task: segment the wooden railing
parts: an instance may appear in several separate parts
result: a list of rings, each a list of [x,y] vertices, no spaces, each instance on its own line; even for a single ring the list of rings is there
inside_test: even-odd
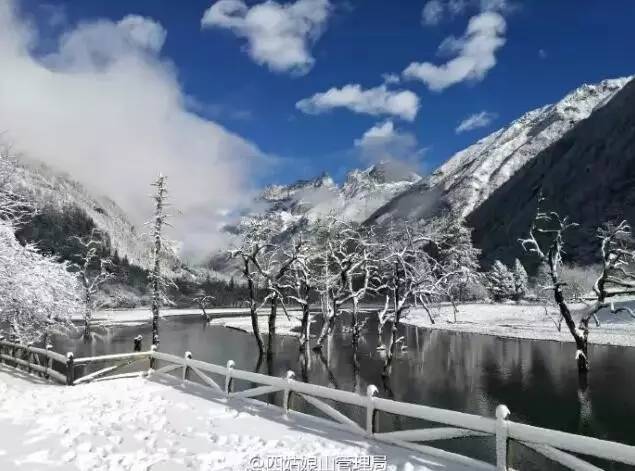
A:
[[[635,465],[635,447],[619,443],[527,425],[509,420],[510,413],[506,406],[498,405],[494,418],[436,408],[377,397],[377,388],[371,384],[364,395],[297,381],[291,370],[282,378],[237,369],[231,359],[225,367],[193,359],[189,351],[182,357],[160,352],[153,348],[149,351],[80,358],[75,359],[70,352],[66,357],[47,348],[41,349],[0,340],[0,357],[6,363],[45,375],[56,381],[71,385],[106,379],[139,375],[140,371],[115,375],[110,374],[121,368],[148,359],[150,368],[140,374],[151,376],[178,372],[182,381],[189,381],[195,377],[206,386],[230,399],[255,397],[278,392],[282,393],[284,415],[292,414],[290,397],[294,395],[301,398],[328,417],[334,426],[368,438],[413,450],[431,456],[453,461],[474,469],[503,471],[508,469],[509,442],[513,440],[558,463],[576,471],[598,471],[602,469],[572,454],[576,453],[609,461]],[[469,437],[489,437],[495,437],[495,465],[428,445],[429,442]],[[443,425],[439,427],[383,432],[377,429],[377,411],[428,421]],[[329,404],[325,400],[361,407],[366,411],[365,425],[361,426]],[[76,366],[115,362],[115,364],[77,378],[74,373]],[[239,391],[233,390],[236,379],[252,383],[252,387]],[[64,364],[65,376],[52,369],[51,362]],[[209,375],[218,375],[224,380],[219,383]],[[158,361],[164,363],[157,368]],[[42,358],[48,361],[42,365]]]

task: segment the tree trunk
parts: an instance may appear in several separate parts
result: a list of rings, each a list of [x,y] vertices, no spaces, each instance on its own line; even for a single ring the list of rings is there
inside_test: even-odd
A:
[[[259,349],[260,357],[264,351],[264,344],[260,332],[259,327],[257,310],[255,298],[254,284],[252,279],[249,273],[249,264],[248,260],[244,260],[244,273],[247,279],[249,295],[250,299],[249,301],[251,321],[252,321],[252,329]]]
[[[270,340],[274,337],[276,333],[276,327],[277,305],[277,297],[274,296],[271,300],[270,303],[271,308],[268,320],[268,325]]]
[[[300,346],[303,350],[309,342],[310,332],[309,333],[310,328],[309,325],[310,307],[307,301],[306,303],[302,305],[302,318],[301,325],[300,342]]]
[[[85,300],[84,325],[84,331],[83,335],[85,342],[90,338],[90,326],[92,314],[91,309],[91,298],[89,290],[86,291]]]
[[[356,298],[353,298],[353,308],[351,318],[352,342],[354,350],[356,350],[358,345],[360,331],[358,313],[359,309],[358,306],[358,302]]]
[[[579,327],[576,326],[564,297],[561,285],[556,278],[552,277],[555,286],[554,293],[554,297],[560,311],[561,315],[565,322],[576,344],[576,361],[579,374],[585,374],[589,371],[588,352],[588,321],[581,320]]]
[[[318,338],[317,343],[314,349],[321,349],[326,338],[332,331],[334,326],[335,318],[336,314],[335,310],[336,310],[335,302],[327,297],[326,302],[326,316],[323,323],[320,334]]]

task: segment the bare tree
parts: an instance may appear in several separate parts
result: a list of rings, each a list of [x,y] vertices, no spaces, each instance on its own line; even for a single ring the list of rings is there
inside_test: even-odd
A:
[[[193,300],[199,307],[201,309],[204,320],[209,321],[211,317],[207,313],[206,308],[215,300],[214,296],[206,295],[202,295],[194,298]]]
[[[262,302],[263,306],[268,303],[270,304],[270,313],[268,318],[269,338],[271,341],[276,333],[276,326],[277,310],[278,304],[280,304],[286,316],[290,320],[284,300],[284,290],[291,288],[287,281],[287,276],[295,262],[302,243],[302,239],[297,239],[291,242],[295,245],[291,250],[287,250],[284,244],[276,242],[272,235],[276,233],[273,231],[268,231],[269,235],[268,240],[264,240],[260,250],[254,252],[251,261],[260,276],[264,281],[267,294]]]
[[[288,274],[289,284],[291,287],[288,298],[301,306],[302,312],[300,340],[300,347],[303,351],[309,343],[310,333],[310,315],[311,299],[315,292],[317,282],[315,278],[316,262],[316,253],[314,240],[308,235],[304,237],[304,242],[300,244],[291,243],[294,252],[291,256],[293,262]]]
[[[90,331],[92,315],[97,306],[95,296],[98,292],[101,286],[115,276],[109,270],[112,265],[111,257],[101,257],[106,247],[103,236],[98,230],[93,229],[89,235],[83,238],[75,236],[74,238],[80,246],[82,251],[76,255],[80,258],[80,263],[75,265],[77,269],[77,274],[84,291],[84,339],[90,338]]]
[[[157,179],[150,185],[155,188],[155,192],[152,198],[154,202],[154,218],[145,224],[152,226],[152,236],[153,244],[152,253],[153,267],[149,274],[149,278],[152,295],[151,307],[152,313],[152,345],[159,345],[159,326],[160,308],[165,304],[169,304],[168,289],[175,286],[171,279],[166,276],[162,269],[162,263],[164,259],[172,250],[171,244],[164,235],[164,227],[169,225],[168,221],[169,216],[166,212],[168,193],[166,182],[167,178],[160,173]]]
[[[457,279],[461,272],[452,259],[448,256],[447,267],[436,258],[446,236],[440,224],[423,222],[415,225],[404,222],[398,224],[392,223],[386,233],[382,234],[380,284],[374,289],[386,295],[386,305],[380,313],[380,329],[379,333],[380,347],[385,349],[388,364],[396,352],[397,345],[400,341],[398,333],[402,318],[409,308],[414,305],[421,306],[427,313],[431,323],[435,322],[431,310],[431,304],[438,301],[447,294],[447,290],[453,278]],[[381,338],[381,329],[387,321],[392,321],[391,332],[388,346],[384,345]],[[392,311],[387,307],[392,304]]]
[[[608,308],[614,313],[624,311],[635,317],[633,311],[627,307],[620,307],[616,309],[609,299],[614,296],[635,293],[635,274],[627,270],[635,261],[634,244],[630,225],[625,221],[615,224],[607,224],[598,230],[598,235],[602,260],[602,271],[595,281],[593,287],[596,300],[577,312],[572,312],[565,297],[563,288],[565,284],[561,278],[565,239],[565,233],[578,225],[570,222],[567,217],[561,217],[555,212],[545,212],[540,209],[541,198],[538,211],[527,238],[519,240],[526,251],[537,256],[547,268],[551,284],[547,288],[553,291],[554,300],[564,321],[576,344],[576,360],[579,373],[585,373],[589,370],[588,347],[589,325],[592,318],[599,327],[598,311]]]
[[[240,246],[229,251],[229,257],[240,260],[240,271],[242,275],[247,283],[249,299],[248,301],[253,332],[261,357],[265,350],[260,330],[258,319],[257,294],[256,289],[258,276],[258,270],[253,267],[253,260],[257,258],[259,254],[263,249],[265,244],[264,241],[266,234],[262,220],[258,218],[245,218],[241,223],[241,235]]]
[[[352,224],[346,223],[331,217],[320,227],[321,235],[321,254],[318,262],[320,267],[318,287],[322,300],[324,322],[316,344],[315,349],[322,348],[324,340],[332,331],[335,321],[343,305],[348,302],[352,302],[352,319],[351,323],[353,344],[357,342],[359,335],[359,302],[367,294],[372,276],[372,265],[370,245],[364,234],[363,230]]]

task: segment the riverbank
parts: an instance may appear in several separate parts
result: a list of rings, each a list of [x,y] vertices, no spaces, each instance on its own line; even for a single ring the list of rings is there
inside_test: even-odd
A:
[[[572,337],[563,323],[559,332],[557,326],[558,314],[555,308],[550,308],[547,314],[543,304],[515,303],[472,303],[458,305],[457,319],[455,323],[452,305],[444,303],[433,307],[432,312],[436,323],[431,323],[428,314],[422,309],[412,308],[402,319],[403,324],[429,329],[435,329],[489,335],[505,338],[512,338],[572,342]],[[635,346],[635,319],[625,312],[615,314],[603,309],[598,315],[600,327],[592,323],[589,343],[622,346]],[[248,308],[214,308],[207,310],[211,325],[219,325],[252,333],[252,326]],[[100,311],[95,313],[94,320],[102,325],[137,325],[152,321],[150,309],[146,309]],[[299,336],[301,321],[301,310],[289,309],[289,320],[280,308],[276,324],[278,334],[283,335]],[[191,308],[189,309],[166,309],[161,311],[161,318],[188,317],[202,316],[200,309]],[[268,309],[263,309],[258,312],[259,326],[262,333],[268,333]],[[312,314],[311,322],[321,324],[321,314]],[[375,309],[365,309],[364,314],[375,316]],[[583,305],[574,305],[573,308],[580,309]]]
[[[482,304],[475,303],[459,305],[455,323],[453,309],[450,304],[436,305],[432,311],[435,321],[433,325],[424,309],[411,309],[401,322],[405,324],[424,328],[491,335],[496,337],[573,342],[572,337],[563,321],[560,332],[557,326],[559,316],[555,308],[550,308],[546,314],[544,305],[507,303],[499,304]],[[615,314],[606,309],[598,312],[599,326],[592,322],[589,337],[589,343],[622,346],[635,346],[635,319],[625,312]],[[583,305],[575,305],[574,309],[581,309]]]
[[[330,426],[320,419],[296,413],[284,418],[279,408],[252,400],[226,400],[208,389],[163,377],[119,379],[71,387],[48,384],[35,377],[0,365],[0,469],[41,470],[163,470],[253,470],[277,469],[273,463],[269,468],[254,466],[280,457],[288,466],[314,463],[327,464],[329,459],[367,465],[340,469],[364,469],[462,471],[466,468],[414,453],[407,450],[370,441]],[[375,468],[368,467],[368,463],[376,463]],[[332,469],[324,466],[315,469]]]

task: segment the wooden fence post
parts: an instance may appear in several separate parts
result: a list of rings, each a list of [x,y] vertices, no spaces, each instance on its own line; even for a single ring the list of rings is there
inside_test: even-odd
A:
[[[33,344],[33,342],[28,342],[25,351],[26,355],[27,367],[28,374],[32,372],[31,366],[31,363],[33,355],[31,348]]]
[[[373,385],[369,385],[367,388],[367,394],[368,402],[366,408],[367,408],[366,425],[366,431],[368,436],[371,438],[376,431],[376,410],[374,404],[374,397],[377,395],[378,391],[377,387]]]
[[[285,417],[288,413],[289,409],[289,404],[291,392],[290,386],[293,381],[295,377],[295,373],[289,370],[286,375],[287,386],[284,390],[283,402],[283,406]]]
[[[3,342],[5,338],[3,335],[0,335],[0,360],[0,364],[5,363],[5,362],[1,355],[4,353],[4,346],[1,342]]]
[[[69,386],[73,385],[74,381],[74,355],[72,352],[68,352],[67,354],[66,369],[66,378],[67,378],[66,382],[68,386]]]
[[[508,471],[507,464],[508,466],[508,433],[507,418],[509,417],[510,413],[509,409],[504,405],[499,405],[496,409],[496,463],[497,471]]]
[[[133,351],[135,352],[139,352],[141,351],[142,343],[142,339],[143,339],[142,335],[138,334],[133,340],[134,344],[133,347]]]
[[[188,370],[187,361],[193,358],[191,352],[187,351],[184,356],[185,360],[185,364],[183,368],[182,379],[184,381],[186,381],[188,377]]]
[[[231,394],[233,387],[233,379],[231,375],[233,369],[235,365],[235,363],[233,360],[229,360],[226,365],[227,371],[225,381],[225,393],[227,397]]]
[[[48,372],[51,368],[52,370],[53,360],[48,354],[48,353],[53,347],[52,345],[47,343],[45,347],[46,352],[47,350],[45,369],[44,377],[48,380],[50,376]]]

